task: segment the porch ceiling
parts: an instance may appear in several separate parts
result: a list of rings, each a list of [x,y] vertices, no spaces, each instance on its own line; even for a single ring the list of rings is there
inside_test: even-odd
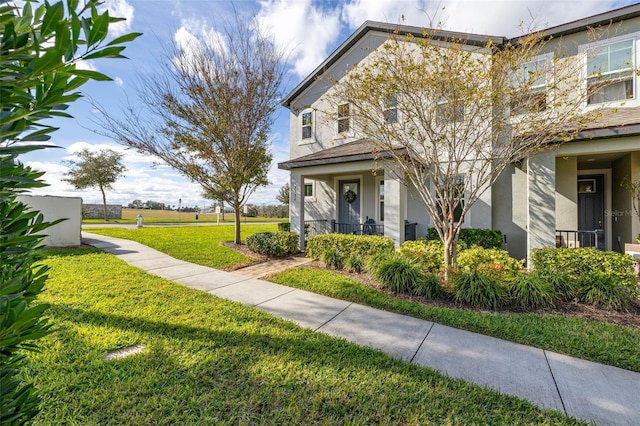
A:
[[[279,169],[289,170],[297,168],[331,164],[345,163],[370,160],[384,158],[391,158],[390,152],[382,152],[371,139],[362,139],[356,141],[350,142],[320,151],[308,155],[282,162],[277,165]]]

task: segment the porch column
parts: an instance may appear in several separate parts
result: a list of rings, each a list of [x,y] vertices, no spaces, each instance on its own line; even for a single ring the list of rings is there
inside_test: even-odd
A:
[[[397,249],[405,239],[405,226],[404,221],[406,217],[406,207],[407,189],[398,176],[398,171],[391,165],[384,167],[384,205],[384,235],[394,240]]]
[[[304,177],[299,170],[292,169],[290,176],[290,210],[289,214],[290,222],[290,230],[300,236],[299,241],[300,250],[305,250],[304,225]]]
[[[531,255],[533,249],[548,247],[555,247],[555,241],[556,219],[555,215],[556,207],[556,161],[554,152],[549,151],[527,158],[527,267],[532,269]]]

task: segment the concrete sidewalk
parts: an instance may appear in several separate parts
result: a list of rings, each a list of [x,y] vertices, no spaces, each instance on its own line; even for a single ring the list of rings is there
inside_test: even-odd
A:
[[[268,282],[250,277],[184,262],[135,242],[92,234],[83,231],[83,242],[99,248],[151,273],[195,289],[205,291],[220,297],[250,305],[314,330],[341,337],[358,344],[375,348],[395,357],[418,365],[435,369],[446,375],[464,380],[528,400],[542,408],[557,410],[600,425],[640,425],[640,373],[633,372],[514,343],[352,303]]]

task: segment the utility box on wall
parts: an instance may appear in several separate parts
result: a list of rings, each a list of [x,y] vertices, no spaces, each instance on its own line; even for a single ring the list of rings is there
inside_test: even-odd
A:
[[[51,222],[62,218],[67,219],[47,229],[43,232],[46,236],[43,242],[47,247],[58,247],[79,246],[81,243],[82,199],[77,197],[41,196],[19,195],[17,200],[42,213],[46,222]]]

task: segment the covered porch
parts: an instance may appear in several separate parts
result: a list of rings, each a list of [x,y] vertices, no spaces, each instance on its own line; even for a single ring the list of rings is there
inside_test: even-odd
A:
[[[391,161],[386,161],[384,153],[376,153],[374,144],[366,140],[359,140],[327,149],[279,164],[279,168],[289,170],[291,174],[290,189],[290,213],[291,231],[301,235],[301,249],[305,246],[306,238],[313,235],[331,232],[362,235],[382,235],[392,238],[399,246],[405,239],[405,221],[407,217],[407,189],[398,178]],[[413,225],[413,236],[415,239],[415,225]]]

